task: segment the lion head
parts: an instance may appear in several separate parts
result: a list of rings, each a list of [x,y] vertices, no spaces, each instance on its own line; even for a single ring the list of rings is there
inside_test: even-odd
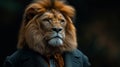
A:
[[[28,5],[26,9],[23,17],[23,21],[21,27],[18,42],[18,48],[22,48],[26,45],[31,49],[40,53],[41,54],[45,54],[57,52],[61,52],[74,50],[77,46],[76,35],[76,30],[71,19],[73,18],[75,14],[75,10],[72,6],[65,4],[65,2],[58,0],[39,0],[35,2],[34,2],[29,5]]]

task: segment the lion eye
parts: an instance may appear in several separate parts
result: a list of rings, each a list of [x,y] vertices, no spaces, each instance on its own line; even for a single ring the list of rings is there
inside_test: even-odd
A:
[[[60,22],[63,23],[66,21],[62,19],[61,18]]]

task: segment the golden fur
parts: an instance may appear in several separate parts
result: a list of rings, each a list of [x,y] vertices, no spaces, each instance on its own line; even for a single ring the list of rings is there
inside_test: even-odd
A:
[[[26,44],[30,49],[34,49],[32,50],[39,52],[41,54],[50,54],[56,52],[72,51],[72,50],[76,49],[77,45],[76,34],[76,30],[71,19],[74,17],[75,13],[75,12],[74,8],[69,5],[65,4],[64,2],[59,0],[55,0],[54,4],[52,3],[51,5],[51,0],[39,0],[37,1],[36,1],[27,6],[27,7],[24,14],[23,19],[23,20],[20,31],[19,36],[18,43],[17,47],[19,48],[23,48]],[[64,27],[62,28],[64,28],[63,32],[65,32],[65,38],[63,40],[63,45],[56,47],[52,47],[48,46],[46,38],[46,35],[50,35],[47,32],[49,31],[45,29],[43,29],[47,27],[43,26],[41,21],[39,21],[41,15],[45,16],[44,15],[45,12],[49,12],[53,14],[57,15],[57,13],[60,14],[61,14],[65,17],[66,23]],[[60,24],[57,25],[60,26]],[[54,13],[55,11],[56,13]],[[54,19],[53,17],[52,19]]]

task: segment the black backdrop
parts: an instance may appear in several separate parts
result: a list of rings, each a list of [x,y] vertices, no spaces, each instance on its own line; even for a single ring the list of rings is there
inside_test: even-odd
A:
[[[68,0],[69,4],[73,5],[75,8],[77,12],[76,13],[76,20],[75,24],[77,31],[78,44],[79,44],[78,48],[86,54],[90,60],[92,67],[120,67],[120,34],[120,12],[120,2],[115,0],[76,0]],[[11,55],[16,49],[17,40],[19,28],[20,27],[23,11],[24,13],[25,6],[31,2],[31,0],[0,0],[0,14],[1,12],[0,19],[0,67],[2,67],[3,61],[4,61],[6,56],[9,55]]]

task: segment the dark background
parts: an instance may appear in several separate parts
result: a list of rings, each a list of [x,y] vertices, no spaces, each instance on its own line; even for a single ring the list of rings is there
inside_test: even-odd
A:
[[[87,55],[92,65],[91,67],[120,67],[120,2],[115,0],[76,0],[68,0],[69,4],[73,5],[75,8],[77,12],[76,17],[76,21],[75,25],[77,29],[77,35],[79,47],[78,47],[83,53]],[[22,18],[23,13],[25,8],[25,6],[29,4],[31,0],[0,0],[0,67],[2,67],[3,61],[4,61],[6,56],[11,55],[16,49],[18,33],[20,26]]]

